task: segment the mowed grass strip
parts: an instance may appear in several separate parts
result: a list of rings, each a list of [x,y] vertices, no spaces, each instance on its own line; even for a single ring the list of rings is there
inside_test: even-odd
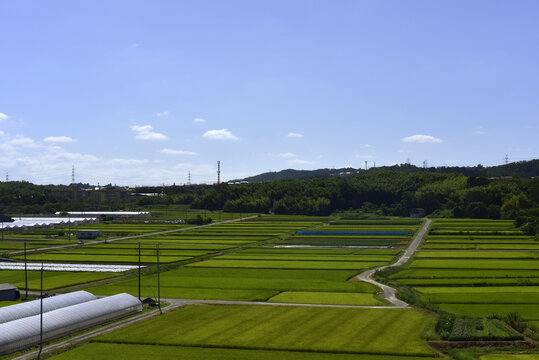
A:
[[[349,293],[327,292],[307,292],[287,291],[279,294],[269,299],[268,302],[283,303],[316,304],[326,304],[349,305],[356,305],[373,306],[388,305],[375,298],[373,294],[363,293]]]
[[[109,255],[105,254],[99,255],[71,254],[45,253],[41,254],[33,255],[26,257],[30,261],[60,262],[79,263],[138,263],[138,255],[117,255],[113,254]],[[167,263],[190,259],[193,258],[190,256],[160,256],[160,262]],[[146,255],[141,257],[141,263],[156,263],[157,259],[155,255],[150,256]],[[21,260],[23,257],[18,256],[17,259]]]
[[[188,267],[207,267],[230,268],[242,268],[283,269],[322,269],[329,270],[333,269],[338,270],[348,269],[361,270],[383,265],[387,263],[383,262],[378,262],[338,261],[308,261],[264,260],[224,260],[213,259],[209,260],[186,265]]]
[[[539,270],[539,261],[535,260],[491,259],[472,259],[474,260],[466,259],[415,259],[410,266],[410,268],[421,268],[444,269],[520,269]]]
[[[539,272],[531,270],[495,269],[484,269],[479,272],[473,269],[427,269],[415,268],[413,269],[406,269],[390,276],[390,278],[395,279],[423,278],[428,279],[440,279],[463,278],[474,278],[478,279],[495,278],[522,278],[539,277]]]
[[[348,309],[324,308],[256,306],[188,306],[98,337],[96,341],[105,342],[138,344],[241,348],[250,349],[314,351],[386,355],[434,356],[434,352],[428,348],[420,336],[433,321],[430,317],[420,312],[406,309]]]
[[[454,304],[440,303],[436,305],[447,311],[460,315],[475,317],[484,317],[496,314],[501,316],[505,316],[509,313],[518,313],[524,320],[533,321],[539,321],[539,304],[483,304],[471,304],[467,303],[463,304]]]
[[[379,290],[373,285],[363,282],[351,282],[346,280],[358,273],[354,271],[333,270],[329,271],[319,270],[260,269],[208,268],[192,268],[185,267],[170,271],[161,274],[161,295],[166,298],[178,298],[216,300],[264,300],[286,291],[368,293],[374,293]],[[138,280],[134,278],[88,289],[93,293],[101,295],[109,295],[121,292],[127,292],[134,295],[138,294]],[[142,293],[146,296],[155,296],[157,289],[157,275],[148,275],[142,277]]]
[[[539,259],[539,252],[523,251],[509,251],[511,252],[503,251],[420,251],[413,256],[417,259],[430,258],[452,258],[457,259],[461,258],[480,259],[480,258],[487,259]]]
[[[109,360],[145,360],[149,359],[160,360],[180,359],[199,360],[273,360],[277,359],[284,360],[358,360],[357,354],[324,353],[297,351],[261,350],[239,349],[172,346],[144,345],[132,344],[100,343],[93,342],[51,357],[52,360],[92,360],[96,359]],[[435,360],[440,358],[426,357],[394,356],[383,355],[361,355],[361,360]]]
[[[389,262],[395,257],[391,255],[386,256],[382,255],[324,255],[306,254],[302,255],[296,254],[252,254],[235,253],[214,258],[217,260],[273,260],[271,261],[280,260],[303,261],[357,261],[361,262],[365,261],[376,262]]]
[[[116,277],[121,275],[121,273],[72,272],[48,271],[44,271],[43,287],[46,291],[64,287],[87,283],[99,280]],[[0,278],[2,283],[8,283],[22,289],[25,287],[25,274],[23,270],[0,270]],[[29,290],[40,290],[40,271],[28,271],[28,286]]]
[[[429,287],[415,288],[426,298],[433,303],[484,303],[517,304],[522,303],[539,304],[539,286],[487,286],[485,287]]]

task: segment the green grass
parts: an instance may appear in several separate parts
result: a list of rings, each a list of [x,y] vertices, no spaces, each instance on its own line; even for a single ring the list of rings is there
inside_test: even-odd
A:
[[[97,359],[108,360],[144,360],[151,359],[160,360],[179,359],[202,360],[273,360],[277,359],[286,360],[358,360],[357,354],[326,353],[291,351],[261,350],[238,349],[173,346],[142,345],[134,344],[99,343],[90,343],[49,358],[53,360],[93,360]],[[361,360],[433,360],[439,358],[425,357],[395,356],[382,355],[361,355]]]
[[[393,309],[389,310],[317,308],[298,307],[244,306],[188,306],[131,326],[98,337],[97,341],[104,342],[157,345],[170,345],[238,348],[251,349],[341,352],[382,355],[434,356],[434,352],[428,348],[420,337],[426,328],[432,324],[432,319],[423,313],[412,310]]]
[[[475,317],[480,317],[489,316],[493,314],[497,314],[503,316],[507,315],[509,313],[514,312],[520,314],[524,320],[539,320],[539,304],[466,304],[468,303],[460,304],[448,304],[440,303],[436,305],[443,309],[454,313],[460,315]]]
[[[512,269],[535,270],[539,270],[539,261],[535,260],[527,260],[479,259],[469,260],[471,259],[417,259],[412,262],[409,268],[422,268],[445,269]]]
[[[327,304],[350,305],[386,305],[386,304],[376,299],[373,294],[363,293],[349,293],[327,292],[306,292],[286,291],[288,292],[283,292],[269,299],[268,302],[291,303],[316,304]]]
[[[539,252],[521,251],[509,251],[511,252],[503,251],[419,251],[413,256],[417,259],[430,258],[452,258],[456,259],[461,258],[468,258],[479,259],[477,258],[492,259],[539,259]]]
[[[502,354],[492,354],[482,355],[479,360],[538,360],[539,358],[539,353],[533,354],[509,354],[506,353]]]
[[[71,272],[49,271],[44,271],[44,276],[43,285],[46,291],[90,282],[120,276],[122,273],[107,273],[85,272]],[[25,287],[24,271],[8,270],[0,270],[0,278],[2,282],[9,283],[21,289]],[[40,290],[40,271],[28,271],[28,288],[31,290]]]
[[[185,266],[192,267],[206,267],[229,268],[257,268],[266,269],[270,268],[277,269],[312,269],[341,270],[346,269],[359,271],[386,264],[383,262],[359,262],[349,261],[345,262],[341,261],[290,261],[278,260],[274,261],[270,260],[222,260],[212,259],[206,261],[190,264]]]
[[[335,270],[328,271],[320,270],[266,269],[204,268],[185,267],[173,270],[161,274],[161,292],[163,297],[216,300],[265,300],[285,291],[356,293],[374,293],[379,290],[371,284],[361,282],[346,281],[357,273],[355,271]],[[127,292],[134,295],[138,295],[138,280],[134,278],[88,289],[94,294],[107,295],[123,292]],[[156,275],[142,277],[142,292],[144,296],[155,296],[157,283]]]
[[[46,253],[27,256],[28,261],[62,262],[95,263],[138,263],[138,255],[134,254],[128,255],[119,255],[113,254],[109,255],[105,254],[100,255],[82,254],[75,254],[54,253]],[[165,263],[175,262],[192,258],[192,256],[160,256],[160,262]],[[155,255],[151,256],[146,255],[141,257],[141,263],[156,263],[157,259]],[[16,256],[14,259],[22,260],[23,257]]]
[[[486,287],[428,287],[416,288],[424,297],[433,303],[455,303],[478,304],[482,303],[489,304],[539,304],[539,286],[488,286]]]

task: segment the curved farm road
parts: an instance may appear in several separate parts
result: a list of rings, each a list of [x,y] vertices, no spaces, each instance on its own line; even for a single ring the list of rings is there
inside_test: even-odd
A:
[[[402,265],[407,262],[416,250],[427,231],[431,223],[432,219],[426,219],[426,222],[404,253],[395,263],[388,265],[378,267],[373,269],[367,270],[353,277],[350,281],[362,281],[370,283],[379,287],[383,290],[384,298],[385,299],[395,305],[393,307],[404,308],[408,307],[407,303],[399,299],[395,296],[396,289],[373,280],[371,277],[375,272],[383,269]]]

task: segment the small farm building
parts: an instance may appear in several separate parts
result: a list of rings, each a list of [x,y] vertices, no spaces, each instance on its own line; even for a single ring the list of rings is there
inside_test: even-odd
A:
[[[410,217],[415,218],[421,218],[425,216],[426,214],[426,213],[425,209],[421,208],[415,208],[410,211]]]
[[[0,301],[3,301],[16,300],[20,297],[20,293],[18,289],[15,287],[9,284],[0,284]]]
[[[50,311],[43,314],[43,341],[49,340],[71,334],[78,331],[122,317],[142,311],[142,304],[138,299],[128,294],[125,293],[85,302]],[[32,347],[40,343],[40,315],[38,314],[0,324],[0,355],[6,354]]]
[[[80,239],[95,239],[103,234],[101,230],[78,230],[77,233],[77,238]]]

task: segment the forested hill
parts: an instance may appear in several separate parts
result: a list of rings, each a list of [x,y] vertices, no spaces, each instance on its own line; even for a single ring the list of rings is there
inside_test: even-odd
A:
[[[408,164],[404,164],[371,168],[369,170],[350,168],[331,169],[301,170],[288,169],[277,172],[268,172],[239,180],[235,180],[231,182],[246,181],[251,183],[256,182],[264,182],[280,180],[305,179],[309,179],[322,178],[336,176],[346,176],[383,170],[387,170],[399,172],[420,172],[443,173],[456,173],[468,176],[500,177],[513,176],[524,178],[539,177],[539,159],[533,159],[535,160],[515,162],[507,164],[489,167],[485,167],[481,165],[477,165],[473,167],[435,167],[423,168]]]

